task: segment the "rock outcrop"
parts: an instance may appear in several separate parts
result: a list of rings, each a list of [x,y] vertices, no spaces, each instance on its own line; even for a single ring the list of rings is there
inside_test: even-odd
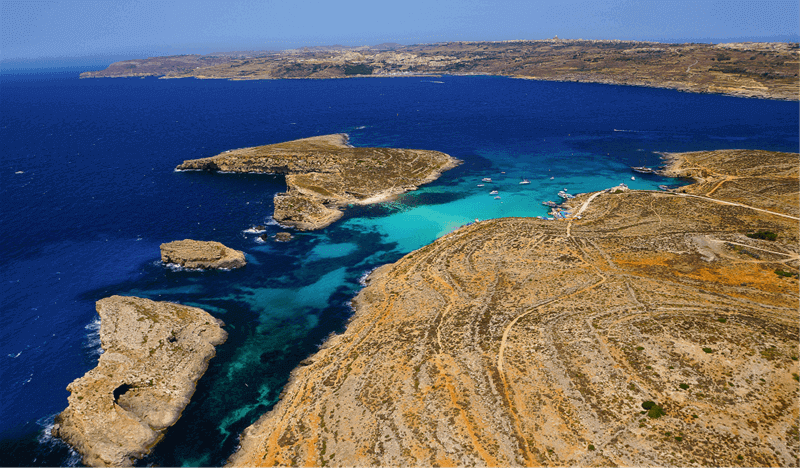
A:
[[[185,268],[198,269],[232,269],[241,267],[246,264],[244,252],[229,248],[219,242],[211,241],[199,241],[186,239],[162,244],[160,248],[162,262],[166,264],[175,264]]]
[[[201,309],[167,302],[159,302],[133,297],[112,296],[98,301],[96,308],[101,320],[100,337],[103,350],[96,367],[67,386],[69,407],[56,417],[53,435],[66,441],[83,456],[83,463],[92,466],[126,466],[145,455],[162,438],[164,431],[178,420],[194,392],[196,382],[206,371],[209,361],[215,354],[215,347],[226,340],[227,334],[221,327],[222,323]]]
[[[547,221],[525,217],[476,222],[373,272],[353,303],[355,312],[345,332],[333,337],[294,371],[278,405],[242,434],[241,447],[229,463],[240,466],[791,466],[798,460],[798,340],[800,336],[797,278],[777,271],[797,272],[799,259],[797,217],[715,197],[733,191],[732,181],[703,188],[705,195],[637,191],[585,194],[572,199],[581,220]],[[786,199],[788,213],[798,208],[798,156],[771,152],[749,161],[768,161],[776,179],[761,179],[762,199]],[[745,236],[766,229],[775,236]]]
[[[341,207],[351,204],[368,204],[382,201],[435,180],[445,171],[457,166],[460,161],[446,154],[434,151],[386,148],[355,148],[347,145],[347,134],[334,134],[291,141],[277,144],[232,150],[213,157],[184,161],[176,170],[200,170],[286,174],[287,192],[274,196],[274,219],[283,225],[303,230],[319,229],[329,225],[342,216]]]

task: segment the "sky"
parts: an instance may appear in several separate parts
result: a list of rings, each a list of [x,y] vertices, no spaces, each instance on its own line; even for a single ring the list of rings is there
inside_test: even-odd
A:
[[[731,40],[800,40],[800,7],[797,0],[382,0],[73,0],[0,0],[0,60],[6,63],[45,60],[83,61],[140,58],[149,56],[251,50],[277,50],[318,45],[371,45],[387,42],[412,44],[464,40],[468,41],[561,38],[720,42]]]

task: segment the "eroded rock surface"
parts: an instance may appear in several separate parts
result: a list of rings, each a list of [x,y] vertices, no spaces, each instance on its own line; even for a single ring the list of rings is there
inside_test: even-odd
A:
[[[160,249],[162,262],[166,264],[176,264],[186,268],[201,269],[232,269],[241,267],[246,264],[244,252],[229,248],[219,242],[211,241],[199,241],[187,239],[161,244]]]
[[[296,370],[278,405],[243,433],[241,448],[231,459],[232,465],[257,466],[577,466],[796,466],[800,450],[798,439],[798,317],[798,280],[775,274],[776,268],[797,273],[799,256],[797,218],[700,195],[631,191],[582,195],[572,201],[581,207],[581,220],[549,221],[526,218],[499,219],[472,224],[375,271],[354,302],[355,314],[343,335],[335,336]],[[783,183],[762,181],[764,198],[785,197],[788,212],[798,209],[797,165],[791,191],[771,193]],[[745,237],[755,230],[768,230],[778,237],[773,241]],[[769,160],[779,166],[795,155],[770,154]],[[724,184],[711,195],[726,194]]]
[[[167,302],[159,302],[133,297],[112,296],[98,301],[96,308],[101,320],[100,337],[103,350],[96,367],[67,386],[69,407],[56,418],[53,435],[61,438],[82,454],[84,463],[91,466],[125,466],[147,454],[162,437],[165,430],[177,421],[195,390],[195,384],[207,369],[208,362],[215,354],[215,347],[226,340],[227,334],[221,327],[222,323],[201,309]]]
[[[341,208],[349,204],[368,204],[382,201],[435,180],[445,171],[454,167],[461,162],[441,152],[421,150],[386,148],[355,148],[347,145],[347,134],[335,134],[291,141],[277,144],[232,150],[213,157],[184,161],[177,170],[203,170],[286,174],[287,193],[277,194],[274,199],[274,219],[283,225],[303,230],[319,229],[329,225],[342,216]]]

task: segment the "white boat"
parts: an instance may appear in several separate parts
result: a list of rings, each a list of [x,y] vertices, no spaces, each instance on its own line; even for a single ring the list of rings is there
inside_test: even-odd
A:
[[[553,180],[554,178],[555,177],[550,177],[550,180]]]
[[[634,176],[631,176],[631,180],[635,181],[636,180]]]
[[[485,182],[492,182],[492,179],[487,177],[488,178],[483,178],[482,181]]]
[[[501,199],[501,197],[499,196],[495,196],[494,199]]]
[[[524,179],[518,184],[523,185],[530,184],[530,181],[528,179]]]
[[[477,187],[484,187],[484,184],[477,184]]]
[[[498,190],[494,190],[490,192],[490,195],[494,195],[498,194]]]

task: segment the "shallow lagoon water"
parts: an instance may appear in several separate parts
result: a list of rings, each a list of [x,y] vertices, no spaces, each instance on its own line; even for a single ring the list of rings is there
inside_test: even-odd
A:
[[[421,78],[240,82],[212,80],[105,79],[85,80],[62,76],[3,76],[0,97],[0,135],[5,151],[0,157],[0,232],[5,240],[0,261],[2,353],[0,457],[1,465],[71,465],[79,461],[69,449],[45,434],[55,415],[66,407],[66,385],[95,366],[100,351],[94,302],[111,294],[134,295],[203,307],[226,322],[229,339],[219,350],[181,419],[143,464],[199,466],[222,464],[236,447],[239,433],[274,404],[292,369],[331,333],[342,331],[351,312],[349,305],[367,271],[398,258],[475,219],[546,215],[542,200],[558,201],[557,192],[566,188],[572,194],[606,188],[623,182],[635,189],[682,182],[630,172],[629,165],[659,165],[657,152],[746,147],[797,152],[798,122],[796,103],[754,100],[643,88],[567,83],[550,83],[490,77],[442,77],[437,84]],[[272,195],[285,189],[282,176],[173,172],[181,160],[214,155],[224,150],[337,132],[349,132],[352,145],[421,148],[443,151],[465,162],[431,184],[378,205],[349,208],[342,220],[319,232],[297,233],[289,243],[261,242],[248,228],[265,224],[267,236],[283,230],[271,221]],[[159,265],[159,243],[185,238],[216,240],[246,252],[250,264],[235,271],[174,271]]]

